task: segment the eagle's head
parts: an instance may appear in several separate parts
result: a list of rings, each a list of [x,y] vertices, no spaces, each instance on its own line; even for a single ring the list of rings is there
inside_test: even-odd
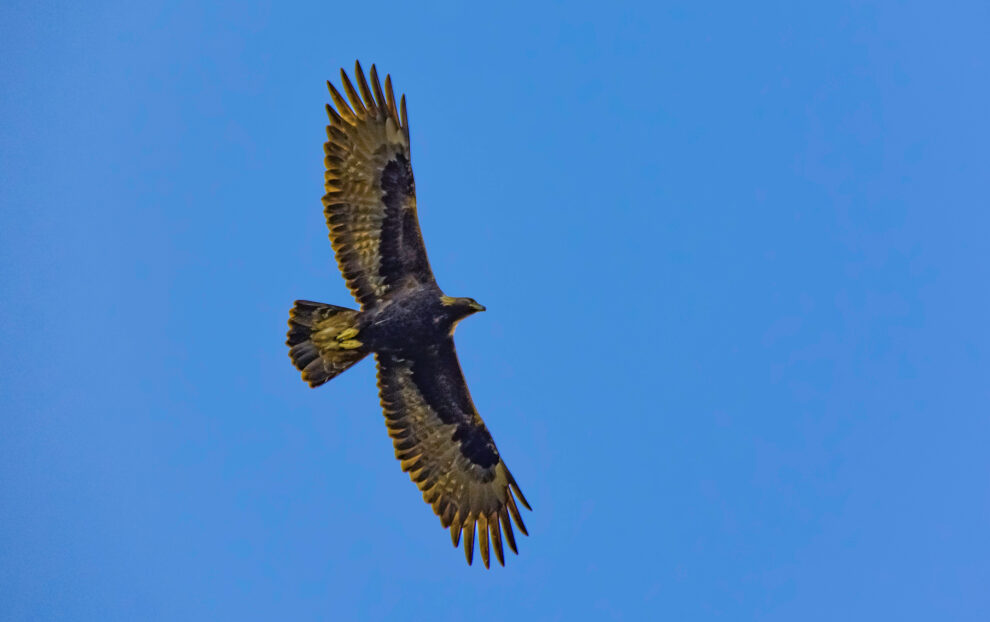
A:
[[[462,319],[475,313],[486,310],[486,308],[472,298],[466,297],[456,297],[442,296],[441,300],[447,316],[452,323],[452,326]]]

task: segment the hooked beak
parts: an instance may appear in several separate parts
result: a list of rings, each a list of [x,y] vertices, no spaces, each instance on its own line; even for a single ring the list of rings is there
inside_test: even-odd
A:
[[[473,301],[470,306],[471,309],[476,312],[481,312],[486,311],[486,307],[485,306]]]

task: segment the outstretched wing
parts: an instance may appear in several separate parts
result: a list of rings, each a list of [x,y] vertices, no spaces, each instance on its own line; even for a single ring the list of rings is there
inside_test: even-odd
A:
[[[325,183],[324,210],[337,262],[349,288],[363,308],[373,307],[391,291],[408,285],[435,283],[427,258],[417,218],[414,180],[410,162],[409,136],[405,96],[397,108],[389,75],[383,92],[376,70],[372,65],[370,86],[359,63],[355,63],[355,73],[360,95],[342,68],[341,79],[347,100],[328,81],[328,86],[335,108],[327,104],[328,123],[325,147]]]
[[[526,508],[530,508],[514,479],[500,457],[493,440],[473,404],[457,359],[452,337],[410,359],[387,353],[376,353],[380,394],[389,433],[402,469],[408,472],[451,535],[456,548],[463,533],[465,553],[468,563],[472,563],[476,525],[482,561],[489,567],[489,540],[495,550],[498,561],[504,565],[502,533],[511,551],[517,552],[510,514],[521,532],[527,534],[514,497]]]

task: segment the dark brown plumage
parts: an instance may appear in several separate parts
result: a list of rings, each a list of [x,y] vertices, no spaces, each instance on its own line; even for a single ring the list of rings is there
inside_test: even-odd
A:
[[[527,533],[516,502],[530,508],[505,464],[472,401],[456,356],[452,334],[458,321],[485,308],[471,299],[444,296],[432,274],[418,223],[405,98],[397,105],[388,75],[383,90],[374,65],[367,81],[359,63],[355,65],[356,88],[342,69],[341,81],[346,97],[328,82],[334,107],[328,106],[324,210],[337,262],[351,292],[360,305],[360,311],[315,302],[297,301],[290,313],[288,340],[290,357],[306,382],[316,388],[373,352],[378,366],[378,384],[387,427],[402,469],[408,472],[451,535],[455,548],[463,535],[467,562],[472,563],[476,532],[484,566],[489,567],[490,544],[499,562],[504,564],[503,542],[517,553],[512,521],[523,534]]]

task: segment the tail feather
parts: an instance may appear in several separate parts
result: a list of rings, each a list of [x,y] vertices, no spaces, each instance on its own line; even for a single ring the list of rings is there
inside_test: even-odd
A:
[[[364,358],[370,352],[361,342],[357,323],[359,311],[321,303],[299,300],[290,311],[289,328],[286,344],[290,347],[289,355],[295,367],[302,372],[302,377],[312,388],[321,385]]]

